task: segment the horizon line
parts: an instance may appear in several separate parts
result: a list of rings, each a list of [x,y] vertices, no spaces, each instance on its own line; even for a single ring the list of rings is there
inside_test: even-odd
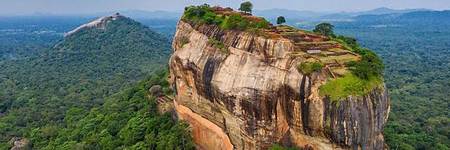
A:
[[[41,12],[19,13],[4,13],[0,13],[1,18],[2,17],[6,17],[11,16],[11,17],[18,16],[88,16],[92,15],[109,13],[118,12],[120,13],[123,12],[139,11],[151,13],[157,12],[176,13],[183,13],[183,11],[177,10],[176,11],[172,10],[156,10],[134,9],[124,9],[122,10],[101,11],[95,12],[90,12],[78,13],[74,12],[66,13],[45,12]],[[443,11],[450,10],[450,9],[442,9],[420,8],[405,8],[399,9],[387,7],[378,7],[376,8],[358,11],[357,10],[349,11],[326,11],[304,10],[290,9],[280,8],[260,9],[256,9],[253,11],[261,11],[278,10],[295,11],[300,12],[321,13],[325,14],[344,13],[352,13],[365,12],[380,9],[388,9],[400,11],[403,10],[414,10],[435,11]],[[232,8],[236,10],[238,9],[234,8]]]

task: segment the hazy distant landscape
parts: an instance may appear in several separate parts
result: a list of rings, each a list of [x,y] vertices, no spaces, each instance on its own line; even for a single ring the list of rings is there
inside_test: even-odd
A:
[[[448,112],[450,99],[450,79],[450,11],[434,11],[427,9],[396,10],[385,8],[381,8],[369,11],[357,12],[327,13],[278,9],[255,11],[255,14],[264,16],[270,21],[275,22],[276,16],[282,15],[286,17],[287,23],[301,28],[310,30],[317,24],[321,22],[329,22],[336,26],[335,31],[340,34],[356,37],[362,45],[375,51],[384,61],[386,67],[384,76],[392,101],[390,118],[384,132],[388,143],[391,149],[450,149],[450,117]],[[34,68],[26,63],[38,55],[46,55],[48,50],[63,39],[63,34],[82,24],[110,12],[82,16],[30,16],[0,17],[0,66],[9,65],[0,70],[0,115],[8,124],[0,121],[0,143],[7,143],[10,137],[28,133],[29,128],[24,127],[26,123],[6,118],[9,112],[23,105],[29,106],[32,110],[32,101],[24,100],[20,93],[36,93],[39,88],[21,86],[26,78],[11,78],[20,74],[23,67]],[[162,51],[161,61],[146,60],[157,66],[164,66],[170,54],[169,45],[181,12],[167,12],[125,11],[121,14],[134,19],[165,37],[161,42],[166,44]],[[140,72],[139,79],[145,79],[143,73],[154,71],[150,69]],[[128,86],[139,81],[138,80],[121,83]],[[121,91],[115,85],[113,92]],[[30,116],[17,116],[29,119]],[[37,90],[36,91],[26,90],[28,88]],[[13,127],[23,127],[17,130]],[[17,62],[21,64],[10,65]]]

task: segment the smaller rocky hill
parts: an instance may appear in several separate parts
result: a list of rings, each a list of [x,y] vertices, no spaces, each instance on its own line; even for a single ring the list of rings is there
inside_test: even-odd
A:
[[[0,116],[0,147],[7,144],[14,137],[21,137],[30,140],[34,149],[44,149],[54,137],[60,127],[71,126],[65,121],[67,111],[71,109],[84,110],[77,112],[77,118],[83,118],[91,108],[102,105],[107,97],[143,79],[157,69],[165,68],[170,50],[170,41],[166,38],[138,22],[121,15],[113,15],[111,16],[103,17],[80,27],[70,32],[56,45],[47,49],[43,49],[41,55],[19,60],[0,63],[0,85],[5,88],[0,89],[0,105],[1,109]],[[43,134],[50,130],[52,135]]]

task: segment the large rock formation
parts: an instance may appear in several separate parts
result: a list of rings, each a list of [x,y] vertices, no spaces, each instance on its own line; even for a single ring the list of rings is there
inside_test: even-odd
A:
[[[329,77],[334,75],[327,66],[321,71],[307,75],[300,73],[297,68],[298,63],[308,60],[306,51],[299,52],[299,47],[306,45],[313,45],[310,49],[317,51],[342,47],[338,43],[327,42],[327,38],[312,34],[298,31],[297,35],[291,36],[280,34],[281,29],[267,30],[264,35],[232,30],[222,30],[219,26],[191,23],[182,19],[178,24],[176,34],[173,41],[174,52],[170,60],[170,81],[176,91],[175,106],[179,118],[185,120],[191,125],[194,139],[200,149],[266,149],[274,143],[279,143],[286,146],[307,147],[315,149],[386,149],[382,132],[389,113],[389,100],[386,89],[382,86],[374,89],[365,96],[350,96],[337,102],[323,96],[319,95],[319,87],[325,83]],[[222,42],[225,48],[215,46],[211,40],[216,40]]]

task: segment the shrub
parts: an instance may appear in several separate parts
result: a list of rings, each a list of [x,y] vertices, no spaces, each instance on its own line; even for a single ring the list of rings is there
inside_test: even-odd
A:
[[[255,23],[255,28],[260,29],[266,29],[270,27],[270,22],[269,22],[263,18],[261,19],[263,20]]]
[[[353,61],[346,64],[350,69],[351,72],[358,77],[362,79],[366,79],[366,80],[371,76],[381,77],[383,74],[384,66],[383,62],[379,56],[370,50],[365,48],[361,48],[356,39],[351,37],[339,36],[335,37],[337,38],[333,38],[333,40],[338,42],[344,46],[347,49],[351,51],[360,55],[361,55],[361,60],[359,61]]]
[[[204,16],[204,18],[207,24],[211,24],[220,25],[224,20],[224,18],[220,16],[219,16],[212,12],[207,12]]]
[[[190,43],[190,41],[188,37],[182,36],[184,37],[181,37],[180,41],[181,39],[180,43],[181,41],[181,47],[182,47],[186,44]]]
[[[314,30],[312,30],[316,33],[317,33],[327,36],[334,36],[334,30],[333,32],[334,26],[332,24],[328,23],[321,23],[317,25],[316,26]]]
[[[370,76],[380,77],[383,75],[384,65],[381,59],[373,52],[367,49],[357,49],[357,53],[361,54],[362,59],[361,60],[356,62],[354,61],[350,62],[346,64],[350,69],[350,71],[358,77],[362,79],[369,79]]]
[[[322,68],[325,66],[321,63],[317,62],[304,62],[298,65],[298,69],[302,74],[309,75],[314,72],[322,70]]]
[[[226,17],[226,18],[222,24],[221,27],[224,29],[233,29],[244,30],[248,25],[248,23],[241,15],[237,14],[233,14],[233,15]]]
[[[339,43],[344,44],[345,44],[349,46],[353,49],[355,49],[359,48],[359,44],[358,44],[356,39],[352,37],[348,37],[340,35],[335,38],[342,41]]]
[[[225,47],[224,43],[218,40],[213,38],[209,38],[208,43],[209,44],[214,47],[218,49],[222,52],[226,54],[228,54],[229,53],[228,48]]]
[[[186,19],[194,22],[195,23],[203,23],[214,22],[216,18],[216,15],[212,10],[209,5],[205,4],[204,5],[196,6],[190,6],[185,8],[185,11],[182,17],[184,19]]]
[[[263,19],[260,20],[262,21],[250,21],[239,14],[233,14],[231,15],[226,17],[226,18],[221,25],[222,29],[232,29],[239,30],[258,29],[264,29],[269,27],[270,25],[270,24],[267,20]]]

